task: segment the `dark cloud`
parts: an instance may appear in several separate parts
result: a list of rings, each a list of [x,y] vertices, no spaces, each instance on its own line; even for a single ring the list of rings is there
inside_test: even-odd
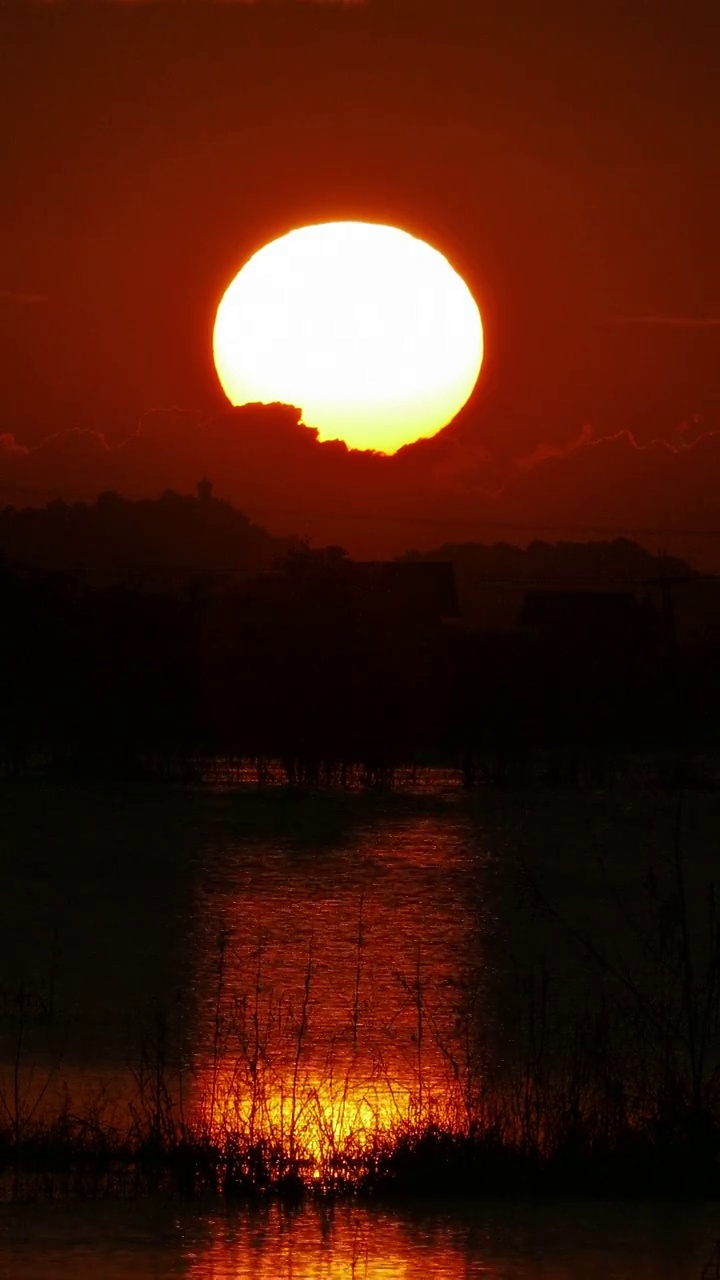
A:
[[[158,496],[166,487],[189,493],[203,474],[214,482],[216,491],[278,534],[297,533],[316,542],[341,542],[358,556],[391,556],[407,549],[468,540],[529,542],[537,538],[636,536],[653,550],[662,545],[703,565],[720,571],[720,486],[707,480],[720,475],[720,432],[697,429],[695,436],[678,431],[676,440],[638,441],[629,430],[597,438],[588,425],[568,438],[564,446],[549,443],[511,461],[500,461],[455,426],[392,457],[350,450],[341,442],[318,443],[316,433],[301,424],[299,410],[284,406],[246,406],[209,419],[179,410],[156,410],[144,416],[136,431],[116,444],[99,432],[75,430],[53,434],[33,448],[20,445],[9,435],[0,436],[0,501],[20,506],[53,500],[92,500],[99,492],[114,489],[129,497]]]
[[[541,463],[553,458],[563,458],[592,441],[593,435],[591,424],[585,424],[581,429],[576,437],[571,438],[567,443],[563,444],[548,442],[541,442],[527,456],[518,458],[515,464],[518,470],[523,471],[531,470]]]

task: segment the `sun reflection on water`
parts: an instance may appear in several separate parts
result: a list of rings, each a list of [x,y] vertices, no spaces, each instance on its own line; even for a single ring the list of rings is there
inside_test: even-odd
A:
[[[310,1209],[291,1215],[274,1206],[263,1215],[214,1224],[212,1235],[189,1262],[188,1280],[278,1280],[417,1280],[421,1276],[449,1280],[467,1272],[467,1261],[445,1232],[429,1240],[424,1232],[413,1233],[403,1228],[402,1222],[387,1215],[360,1215],[350,1211],[328,1212]],[[493,1275],[483,1265],[482,1274]]]
[[[390,1139],[434,1124],[460,1132],[465,1126],[458,1096],[447,1076],[428,1085],[421,1110],[416,1085],[396,1080],[367,1080],[352,1076],[350,1066],[340,1078],[324,1077],[309,1069],[296,1079],[294,1073],[279,1078],[273,1073],[257,1077],[250,1092],[239,1089],[236,1074],[225,1066],[212,1081],[207,1073],[196,1076],[198,1090],[194,1116],[195,1124],[222,1150],[233,1144],[248,1152],[255,1146],[263,1148],[268,1158],[287,1161],[309,1183],[353,1181],[367,1168],[368,1159]]]
[[[464,825],[415,814],[391,825],[355,831],[347,856],[335,848],[333,877],[316,849],[306,858],[263,848],[261,863],[247,846],[238,862],[225,858],[221,877],[212,877],[197,902],[196,975],[191,1109],[195,1122],[221,1147],[230,1133],[247,1146],[266,1143],[301,1165],[308,1181],[349,1176],[375,1143],[435,1123],[457,1131],[467,1126],[470,1093],[478,1091],[478,1010],[487,1010],[484,946],[487,928],[481,908],[475,913],[476,880]]]

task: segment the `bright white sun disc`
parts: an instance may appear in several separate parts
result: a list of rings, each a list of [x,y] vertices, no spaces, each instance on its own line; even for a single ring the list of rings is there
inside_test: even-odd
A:
[[[213,339],[215,364],[224,391],[233,405],[281,402],[300,407],[305,424],[318,429],[320,440],[341,439],[353,448],[392,453],[407,443],[435,434],[455,416],[475,387],[483,356],[483,333],[479,310],[466,284],[439,251],[399,228],[363,222],[333,222],[299,228],[265,246],[250,259],[229,286],[217,310]]]

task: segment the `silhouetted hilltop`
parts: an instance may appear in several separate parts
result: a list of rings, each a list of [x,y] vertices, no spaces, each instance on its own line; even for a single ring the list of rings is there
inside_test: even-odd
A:
[[[413,562],[450,562],[454,567],[461,610],[465,623],[478,628],[515,626],[528,590],[621,591],[645,594],[648,583],[661,578],[690,578],[695,573],[686,562],[674,557],[654,555],[630,539],[619,538],[611,541],[551,543],[536,541],[525,549],[505,543],[486,545],[477,543],[447,544],[426,552],[409,551],[401,560]]]
[[[214,498],[210,481],[202,479],[192,497],[168,490],[158,499],[127,500],[114,492],[102,493],[94,503],[55,501],[44,507],[0,510],[0,556],[46,573],[62,572],[99,586],[121,584],[174,590],[198,582],[239,586],[239,579],[254,579],[282,566],[274,581],[252,588],[286,608],[293,599],[297,610],[325,613],[359,608],[373,614],[375,605],[390,600],[416,614],[423,594],[431,614],[448,617],[460,614],[463,627],[479,632],[517,628],[528,591],[629,592],[660,605],[657,583],[662,579],[702,581],[683,560],[653,555],[640,545],[624,538],[603,542],[534,542],[525,549],[502,542],[491,546],[475,543],[447,544],[427,552],[410,551],[396,561],[363,564],[351,560],[339,546],[312,550],[299,537],[276,537],[226,501]],[[698,592],[682,590],[677,601],[680,616],[697,604]],[[719,611],[704,598],[699,603],[702,629]]]
[[[102,493],[94,504],[55,501],[42,508],[4,508],[0,513],[0,551],[9,561],[26,564],[47,571],[58,571],[107,582],[157,577],[161,579],[219,573],[261,573],[303,546],[299,539],[275,537],[230,504],[213,498],[210,481],[199,482],[196,496],[181,495],[168,489],[159,499],[130,501],[113,492]]]

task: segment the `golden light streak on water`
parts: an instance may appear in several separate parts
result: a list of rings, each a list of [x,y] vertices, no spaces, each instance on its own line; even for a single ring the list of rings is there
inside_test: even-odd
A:
[[[360,1158],[373,1142],[436,1122],[457,1131],[467,1124],[469,1090],[478,1090],[476,1027],[476,1008],[486,1009],[483,904],[474,916],[475,876],[467,853],[473,837],[459,821],[449,829],[432,814],[400,814],[393,824],[356,829],[340,876],[329,878],[323,856],[288,858],[282,850],[263,850],[263,863],[256,867],[252,845],[245,845],[241,859],[224,861],[221,877],[211,876],[196,901],[194,952],[201,961],[195,977],[195,1037],[191,1046],[190,1109],[194,1122],[221,1146],[226,1134],[239,1135],[243,1143],[271,1143],[305,1164],[308,1179],[325,1176],[333,1162]]]
[[[460,1131],[464,1127],[462,1110],[449,1077],[431,1082],[422,1101],[418,1097],[417,1081],[365,1080],[352,1076],[348,1067],[343,1074],[324,1076],[303,1070],[298,1080],[292,1072],[257,1081],[255,1089],[241,1091],[231,1069],[222,1068],[213,1082],[209,1069],[198,1073],[196,1102],[192,1112],[196,1126],[223,1150],[229,1138],[248,1145],[264,1144],[298,1164],[307,1183],[340,1177],[352,1180],[364,1166],[370,1151],[387,1139],[435,1123]]]

